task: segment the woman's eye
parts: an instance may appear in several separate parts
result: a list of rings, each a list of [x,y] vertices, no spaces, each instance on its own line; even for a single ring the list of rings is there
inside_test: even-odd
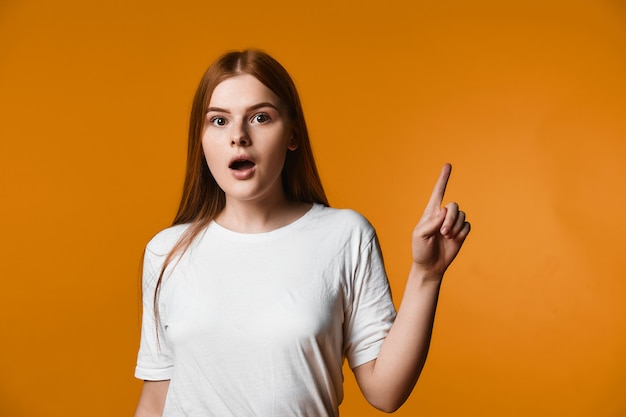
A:
[[[210,123],[216,126],[222,126],[226,125],[226,119],[222,117],[214,117],[210,119]]]
[[[266,123],[270,120],[270,118],[267,114],[263,113],[261,113],[254,115],[252,118],[252,122],[261,124]]]

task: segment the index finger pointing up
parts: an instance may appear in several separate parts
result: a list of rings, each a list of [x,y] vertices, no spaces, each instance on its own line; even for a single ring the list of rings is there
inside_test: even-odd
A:
[[[450,176],[452,167],[451,164],[448,163],[443,166],[440,175],[434,188],[424,214],[434,214],[438,213],[442,203],[446,188],[448,180]]]

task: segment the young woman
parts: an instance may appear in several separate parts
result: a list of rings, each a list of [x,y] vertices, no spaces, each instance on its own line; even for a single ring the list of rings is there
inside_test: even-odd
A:
[[[182,200],[173,226],[157,234],[146,247],[143,280],[144,311],[141,342],[135,376],[145,381],[135,416],[337,416],[342,397],[342,362],[346,358],[366,399],[375,407],[391,413],[409,397],[426,359],[442,276],[458,252],[471,228],[455,202],[440,208],[451,167],[444,166],[425,211],[413,234],[413,261],[401,306],[396,316],[375,232],[367,221],[354,211],[329,208],[315,165],[299,98],[291,78],[280,64],[262,51],[250,50],[225,54],[207,70],[196,93],[190,121],[187,168]]]

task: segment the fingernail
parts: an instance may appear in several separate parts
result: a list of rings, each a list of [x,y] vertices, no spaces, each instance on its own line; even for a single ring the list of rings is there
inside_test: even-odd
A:
[[[447,234],[449,230],[449,228],[447,227],[442,227],[440,232],[441,232],[442,235],[447,235]]]

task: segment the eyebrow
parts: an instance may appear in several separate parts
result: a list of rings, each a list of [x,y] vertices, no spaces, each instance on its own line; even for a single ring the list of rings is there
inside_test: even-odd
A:
[[[262,102],[251,106],[246,109],[246,113],[247,112],[259,109],[259,108],[270,107],[278,111],[280,110],[273,104],[269,102]],[[206,112],[215,112],[230,113],[230,111],[222,108],[216,107],[208,107]]]

